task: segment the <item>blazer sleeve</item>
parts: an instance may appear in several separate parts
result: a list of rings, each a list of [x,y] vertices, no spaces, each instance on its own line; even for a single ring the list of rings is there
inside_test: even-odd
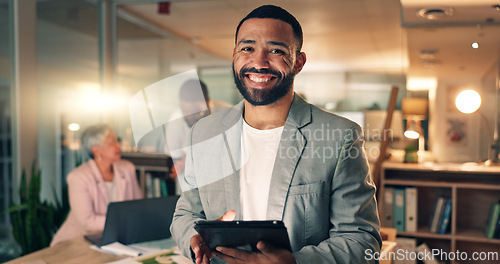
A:
[[[96,183],[92,177],[87,177],[85,173],[91,173],[90,169],[88,170],[80,170],[72,172],[67,176],[69,200],[71,209],[79,223],[84,227],[87,232],[94,231],[103,230],[105,223],[105,214],[97,213],[94,207],[94,199],[98,199],[97,188]]]
[[[194,162],[192,150],[192,132],[194,128],[189,132],[188,147],[189,145],[186,155],[186,161],[184,174],[179,175],[178,179],[183,191],[177,203],[170,229],[173,238],[185,257],[191,258],[192,256],[190,241],[193,236],[197,234],[196,230],[194,228],[194,223],[199,220],[206,220],[205,214],[196,184],[193,166]]]
[[[321,242],[317,246],[309,245],[294,253],[296,263],[326,263],[330,264],[339,263],[376,263],[368,254],[380,251],[381,241],[379,230],[379,220],[375,195],[375,187],[370,175],[368,162],[364,151],[361,127],[357,127],[352,130],[353,135],[347,135],[345,142],[341,148],[332,183],[330,197],[330,223],[329,238]]]

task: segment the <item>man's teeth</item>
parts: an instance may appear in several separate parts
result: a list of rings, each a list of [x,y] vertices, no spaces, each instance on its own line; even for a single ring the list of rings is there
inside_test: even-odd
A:
[[[268,82],[272,79],[270,78],[262,78],[250,76],[249,79],[253,81],[253,82],[262,83]]]

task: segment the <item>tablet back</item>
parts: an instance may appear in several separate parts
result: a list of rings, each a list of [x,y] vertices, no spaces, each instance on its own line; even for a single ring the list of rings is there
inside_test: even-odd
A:
[[[105,227],[102,236],[102,246],[117,241],[123,244],[128,244],[169,238],[171,235],[169,230],[177,201],[180,196],[164,196],[166,197],[143,199],[109,203],[107,213]]]
[[[276,247],[292,251],[286,227],[282,221],[277,221],[272,220],[268,221],[199,221],[195,222],[195,229],[202,237],[209,248],[214,249],[218,246],[232,247],[250,251],[259,252],[256,246],[259,241],[265,241]]]

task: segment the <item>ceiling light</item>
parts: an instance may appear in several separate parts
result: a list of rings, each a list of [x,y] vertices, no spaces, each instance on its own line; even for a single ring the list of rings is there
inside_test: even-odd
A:
[[[77,123],[70,123],[68,126],[68,130],[75,132],[76,131],[80,130],[80,125]]]
[[[465,90],[461,92],[460,92],[458,96],[456,97],[455,104],[458,110],[463,113],[472,113],[479,109],[479,108],[481,104],[481,98],[479,94],[475,91],[473,90]]]
[[[419,56],[421,59],[428,60],[435,59],[437,51],[438,50],[432,49],[427,49],[425,50],[421,50]]]
[[[430,20],[436,20],[453,15],[453,9],[451,8],[421,8],[417,13],[418,17]]]

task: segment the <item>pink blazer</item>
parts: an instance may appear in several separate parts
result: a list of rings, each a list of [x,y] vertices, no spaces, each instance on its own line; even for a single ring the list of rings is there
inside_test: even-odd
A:
[[[69,173],[67,177],[69,201],[71,209],[66,220],[53,237],[50,247],[63,241],[72,239],[79,236],[103,231],[107,209],[109,202],[105,185],[96,163],[92,158],[89,161],[81,165]],[[143,195],[138,184],[134,165],[130,161],[121,160],[113,164],[114,174],[119,201],[138,199],[142,199]]]

